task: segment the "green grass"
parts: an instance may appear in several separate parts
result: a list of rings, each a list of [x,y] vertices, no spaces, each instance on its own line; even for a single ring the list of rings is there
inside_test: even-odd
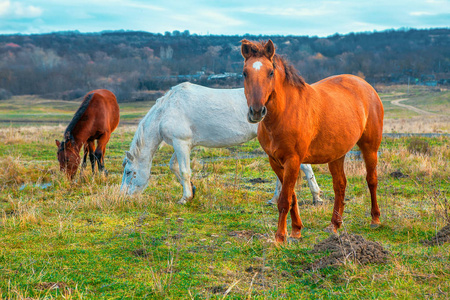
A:
[[[198,148],[192,152],[193,181],[197,188],[196,197],[185,206],[176,204],[183,190],[167,166],[173,150],[166,145],[157,152],[149,186],[142,195],[130,198],[120,195],[119,190],[122,174],[122,160],[134,134],[135,126],[120,126],[107,146],[106,167],[110,172],[108,177],[92,176],[89,169],[72,184],[60,173],[56,158],[54,139],[62,136],[64,126],[0,128],[0,219],[0,299],[163,299],[168,298],[253,299],[447,299],[450,295],[450,243],[439,246],[423,246],[419,241],[429,238],[448,221],[450,179],[450,154],[448,137],[421,139],[429,143],[431,155],[411,154],[407,149],[413,138],[384,138],[380,149],[378,197],[382,215],[380,229],[370,229],[370,202],[362,161],[347,161],[346,171],[348,179],[343,230],[379,242],[392,253],[388,264],[362,266],[352,263],[337,267],[306,271],[304,267],[321,255],[309,252],[317,242],[329,237],[323,230],[330,223],[333,195],[332,180],[326,165],[313,166],[317,180],[324,193],[325,206],[312,207],[312,198],[304,179],[298,186],[300,213],[305,226],[302,241],[276,247],[273,243],[278,214],[276,208],[264,205],[272,197],[275,177],[257,141],[253,140],[240,146],[223,149]],[[146,113],[145,104],[123,106],[123,114]],[[398,170],[410,177],[395,179],[389,173]],[[249,180],[258,177],[266,179],[268,183],[252,184]],[[256,154],[253,158],[235,159],[242,153]],[[18,109],[35,111],[36,107],[18,105]],[[248,238],[231,235],[243,231]],[[42,189],[40,183],[51,183],[50,187]]]
[[[421,115],[416,112],[397,106],[391,103],[392,100],[401,99],[409,99],[402,102],[402,104],[412,105],[423,110],[442,115],[450,115],[450,91],[434,87],[418,86],[410,86],[409,91],[406,86],[395,86],[391,87],[387,86],[388,87],[382,87],[379,94],[382,100],[386,117],[390,119],[407,118],[415,117]]]
[[[79,101],[72,101],[52,100],[42,99],[36,96],[24,95],[26,96],[16,96],[9,100],[4,100],[0,101],[0,127],[8,127],[12,124],[14,127],[26,125],[59,124],[67,125],[70,121],[81,102]],[[154,103],[154,101],[148,102],[120,103],[121,117],[122,124],[137,124],[140,119],[145,115]]]

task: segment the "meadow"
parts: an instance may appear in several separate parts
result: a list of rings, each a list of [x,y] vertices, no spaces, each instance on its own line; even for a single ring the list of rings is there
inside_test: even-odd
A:
[[[124,153],[128,149],[139,120],[151,108],[152,102],[121,103],[121,123],[108,144],[105,163],[110,175],[92,174],[89,167],[71,183],[60,173],[56,155],[55,139],[61,139],[64,131],[79,103],[41,99],[31,96],[22,96],[0,102],[0,271],[0,299],[257,299],[448,299],[450,295],[450,242],[439,245],[425,245],[422,240],[432,240],[438,231],[450,222],[449,204],[450,178],[450,91],[427,87],[379,86],[385,110],[385,133],[440,133],[433,137],[410,136],[402,137],[384,136],[379,152],[378,191],[382,227],[370,229],[370,199],[362,160],[354,155],[346,161],[347,191],[342,233],[358,234],[371,241],[379,242],[390,253],[387,263],[362,264],[348,259],[338,266],[309,268],[313,262],[327,254],[312,251],[314,245],[330,236],[322,230],[329,224],[333,205],[332,180],[326,165],[313,165],[317,181],[323,192],[324,206],[314,206],[306,180],[299,181],[297,188],[301,216],[305,226],[302,240],[277,246],[273,243],[278,213],[276,207],[266,205],[275,187],[275,176],[257,139],[239,146],[219,149],[197,148],[191,153],[193,181],[197,189],[195,198],[186,205],[177,205],[183,191],[168,166],[173,149],[165,144],[154,158],[149,186],[142,195],[127,197],[119,193]],[[432,113],[425,115],[394,105],[391,101],[404,98],[404,103]]]

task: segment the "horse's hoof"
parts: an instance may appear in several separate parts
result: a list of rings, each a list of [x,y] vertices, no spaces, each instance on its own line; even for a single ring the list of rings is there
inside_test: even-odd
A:
[[[375,229],[380,227],[382,225],[379,223],[373,223],[369,226],[373,229]]]
[[[176,203],[183,205],[184,205],[188,202],[183,198],[181,199]]]
[[[269,206],[273,206],[276,204],[271,201],[269,201],[265,203],[267,204],[265,205]]]
[[[331,224],[325,228],[324,227],[324,231],[329,233],[337,235],[337,230],[333,224]]]
[[[275,243],[281,243],[281,244],[285,242],[286,240],[286,236],[284,235],[276,234],[275,237]]]
[[[192,194],[193,194],[192,198],[196,197],[195,196],[196,190],[196,188],[192,183],[191,181],[192,190]]]
[[[322,200],[313,200],[313,205],[315,206],[319,206],[324,205],[324,201]]]

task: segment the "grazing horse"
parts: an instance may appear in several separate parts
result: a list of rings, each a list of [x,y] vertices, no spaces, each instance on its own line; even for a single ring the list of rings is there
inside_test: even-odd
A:
[[[131,194],[143,191],[147,185],[150,175],[152,159],[162,141],[174,147],[174,153],[170,161],[170,168],[183,187],[183,197],[177,202],[183,204],[193,198],[195,189],[191,184],[190,153],[192,148],[199,146],[213,148],[239,145],[256,137],[257,125],[248,123],[246,119],[246,115],[248,110],[243,89],[213,89],[204,87],[186,82],[175,86],[156,102],[144,118],[140,122],[130,147],[123,162],[124,170],[121,191]],[[313,195],[313,203],[321,204],[320,191],[310,165],[301,165]],[[276,203],[282,185],[277,180],[277,187],[270,203]]]
[[[243,70],[245,94],[248,106],[248,122],[259,123],[258,132],[258,139],[262,147],[267,154],[272,168],[282,183],[282,188],[278,203],[278,229],[276,233],[276,243],[285,241],[287,233],[287,215],[290,211],[292,222],[291,238],[300,238],[303,225],[299,215],[297,200],[294,188],[301,163],[316,164],[328,163],[329,168],[332,175],[335,200],[331,222],[326,231],[336,232],[342,222],[346,184],[346,177],[344,171],[344,160],[346,154],[356,143],[362,151],[367,173],[366,179],[370,190],[372,227],[378,226],[380,213],[376,198],[377,180],[377,151],[381,142],[384,110],[380,99],[373,87],[361,78],[351,75],[342,75],[329,77],[311,85],[307,84],[294,68],[281,57],[275,54],[275,47],[271,39],[267,43],[242,40],[241,53],[245,59]]]
[[[103,89],[90,91],[85,97],[65,131],[64,136],[64,141],[55,141],[58,148],[57,155],[61,170],[72,180],[80,164],[80,153],[81,147],[85,148],[82,168],[86,167],[86,161],[88,152],[93,172],[95,172],[95,160],[98,164],[98,168],[100,172],[104,171],[104,158],[106,146],[110,138],[111,134],[116,128],[119,122],[119,107],[115,95],[110,91]],[[95,149],[95,140],[97,140],[97,146]]]

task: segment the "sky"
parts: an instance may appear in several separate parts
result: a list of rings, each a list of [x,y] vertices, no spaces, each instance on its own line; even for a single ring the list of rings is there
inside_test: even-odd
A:
[[[108,30],[136,30],[157,33],[188,30],[192,34],[205,35],[209,34],[238,35],[249,34],[260,35],[295,35],[324,37],[338,33],[382,31],[388,29],[411,28],[450,28],[450,0],[296,0],[269,1],[261,0],[232,0],[228,1],[218,0],[191,1],[185,0],[155,0],[151,1],[135,0],[0,0],[0,34],[25,34],[64,31],[97,32]]]

